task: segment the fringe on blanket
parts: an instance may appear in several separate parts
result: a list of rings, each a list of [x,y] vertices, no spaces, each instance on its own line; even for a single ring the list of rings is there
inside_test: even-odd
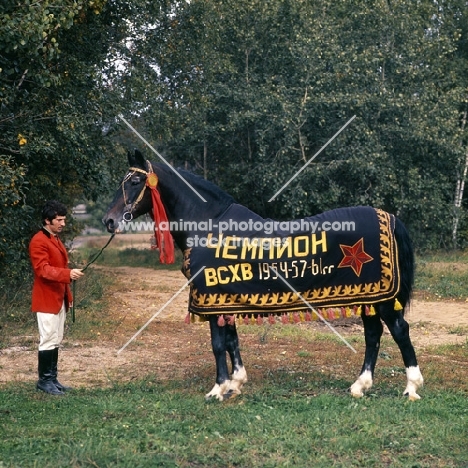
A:
[[[237,318],[241,324],[250,325],[277,324],[275,323],[288,324],[321,320],[318,314],[324,319],[330,321],[341,318],[360,317],[364,311],[365,316],[372,316],[377,314],[373,305],[360,306],[335,308],[315,308],[311,310],[278,314],[252,313],[250,314],[218,314],[218,326],[234,325]],[[188,313],[185,319],[185,324],[208,321],[209,314],[200,315]],[[398,311],[403,309],[399,301],[395,298],[394,310]]]

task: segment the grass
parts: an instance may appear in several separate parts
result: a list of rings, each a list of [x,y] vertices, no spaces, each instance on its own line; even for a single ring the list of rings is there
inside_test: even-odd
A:
[[[141,249],[133,247],[124,249],[107,248],[97,259],[95,265],[102,265],[110,267],[124,266],[149,268],[157,270],[163,269],[176,270],[180,270],[182,261],[182,255],[179,250],[175,254],[175,260],[174,264],[161,264],[159,261],[159,255],[158,251],[152,251],[149,249]],[[78,265],[84,265],[98,254],[100,250],[99,248],[83,248],[74,256]]]
[[[131,384],[104,390],[80,390],[64,397],[52,398],[34,392],[24,386],[7,387],[0,395],[0,412],[2,416],[2,436],[0,444],[0,466],[25,468],[38,466],[109,467],[285,467],[358,467],[362,466],[423,467],[448,467],[463,466],[467,463],[468,411],[465,394],[453,392],[426,392],[422,401],[412,403],[395,396],[391,388],[384,388],[378,398],[370,397],[357,400],[345,395],[344,383],[316,380],[300,386],[287,375],[277,381],[265,381],[265,391],[240,397],[224,404],[203,402],[199,393],[199,382],[185,381],[162,383],[155,378],[147,378]],[[323,387],[335,387],[336,391],[324,391]]]
[[[295,326],[285,326],[280,324],[259,326],[257,325],[245,325],[239,322],[237,326],[239,333],[257,335],[260,343],[265,343],[274,341],[279,337],[291,340],[299,337],[306,342],[319,342],[343,344],[339,336],[329,332],[328,328],[323,327],[323,332],[314,329],[313,332],[309,332],[307,323],[296,324]],[[364,336],[347,336],[346,339],[349,343],[364,343]],[[383,344],[387,338],[383,337],[382,342]],[[338,325],[335,323],[335,327]]]
[[[468,326],[456,326],[449,328],[448,331],[451,334],[457,335],[461,336],[468,335]]]
[[[463,253],[454,258],[454,254],[431,254],[417,257],[416,265],[415,288],[419,295],[427,299],[436,300],[440,300],[444,299],[465,301],[468,300],[468,263],[467,258]]]
[[[405,374],[396,347],[388,337],[383,339],[374,388],[363,399],[353,399],[348,395],[349,374],[355,370],[338,352],[343,347],[336,337],[324,331],[311,334],[306,327],[264,327],[241,325],[239,333],[256,337],[260,344],[273,343],[277,340],[301,341],[305,347],[297,351],[294,365],[288,355],[275,366],[256,369],[252,361],[249,366],[256,376],[248,383],[244,394],[223,404],[204,401],[203,395],[212,385],[211,376],[189,374],[183,379],[162,380],[156,375],[141,375],[139,379],[127,384],[114,383],[113,387],[100,389],[80,388],[63,397],[54,398],[34,391],[31,385],[19,383],[3,385],[0,392],[0,467],[22,468],[37,467],[216,467],[409,467],[420,468],[468,466],[468,408],[467,404],[468,344],[435,346],[427,349],[421,359],[427,385],[421,390],[422,400],[411,403],[401,396]],[[106,313],[108,305],[106,291],[115,286],[113,277],[89,268],[85,281],[77,283],[77,321],[67,333],[70,338],[87,341],[91,344],[97,339],[96,330],[104,337],[111,334],[116,325]],[[447,269],[447,257],[418,258],[417,277],[417,292],[424,297],[459,300],[468,297],[464,260]],[[0,316],[0,348],[9,345],[18,335],[37,334],[35,323],[29,311],[29,292],[22,295],[24,300],[6,308],[9,312]],[[99,264],[138,266],[148,257],[158,266],[152,252],[121,251],[112,248],[100,257]],[[333,370],[323,372],[320,366],[311,364],[318,350],[325,366]],[[80,251],[82,262],[94,255],[96,248]],[[467,327],[453,326],[451,334],[466,334]],[[363,336],[348,338],[362,347]],[[180,268],[180,258],[174,268]]]
[[[75,308],[78,319],[67,333],[71,338],[88,340],[96,338],[96,330],[103,334],[115,329],[115,322],[109,320],[105,312],[108,302],[105,292],[114,282],[114,278],[110,275],[103,275],[98,271],[89,268],[84,277],[75,283]],[[18,292],[16,301],[3,309],[0,313],[0,349],[13,345],[25,345],[37,340],[37,324],[35,314],[30,312],[30,287],[25,287],[24,290]],[[22,338],[19,342],[17,338]]]

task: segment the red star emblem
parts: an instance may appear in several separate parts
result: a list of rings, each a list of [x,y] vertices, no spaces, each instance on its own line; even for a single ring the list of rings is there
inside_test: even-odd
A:
[[[369,262],[374,259],[364,251],[364,239],[362,238],[352,246],[348,246],[340,244],[340,247],[344,255],[344,257],[338,266],[338,268],[351,267],[355,273],[358,277],[360,276],[363,264]]]

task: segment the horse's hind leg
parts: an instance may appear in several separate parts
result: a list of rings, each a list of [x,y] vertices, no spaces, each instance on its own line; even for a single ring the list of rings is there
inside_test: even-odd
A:
[[[421,398],[417,393],[418,388],[423,385],[423,378],[418,365],[415,351],[410,339],[409,332],[409,326],[403,316],[402,312],[393,310],[393,304],[387,302],[378,306],[380,314],[401,352],[404,364],[406,368],[407,380],[407,385],[404,391],[404,395],[408,396],[410,400],[417,400]]]
[[[226,327],[224,326],[220,327],[217,323],[218,315],[214,315],[209,318],[211,336],[212,348],[216,364],[216,382],[212,390],[204,396],[207,399],[214,397],[221,401],[224,399],[224,395],[229,393],[230,383],[226,356],[227,346]]]
[[[365,339],[365,345],[366,345],[364,361],[359,377],[349,389],[353,397],[362,397],[365,391],[369,390],[372,386],[373,382],[374,371],[380,347],[380,341],[383,330],[383,327],[379,316],[377,315],[370,316],[362,315],[362,319],[364,327]]]
[[[229,390],[230,395],[240,394],[242,386],[247,380],[247,375],[241,358],[239,346],[238,336],[235,323],[232,325],[226,324],[226,345],[232,364],[232,373],[231,382]]]

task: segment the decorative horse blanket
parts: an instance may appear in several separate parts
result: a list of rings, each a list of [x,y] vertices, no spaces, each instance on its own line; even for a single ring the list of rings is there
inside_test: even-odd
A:
[[[200,236],[184,253],[183,272],[188,279],[192,278],[189,302],[189,312],[199,315],[212,314],[282,314],[307,310],[308,306],[304,301],[316,308],[348,308],[363,304],[371,304],[395,298],[399,288],[397,248],[393,233],[395,224],[395,217],[383,211],[368,207],[341,208],[299,220],[282,222],[262,218],[241,205],[232,204],[219,219],[214,220],[204,239]]]

